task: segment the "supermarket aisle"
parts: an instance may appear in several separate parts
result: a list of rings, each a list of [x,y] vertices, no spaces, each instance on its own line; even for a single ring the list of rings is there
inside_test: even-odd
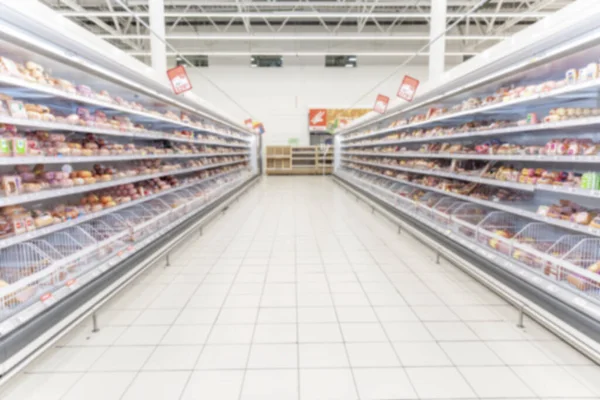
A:
[[[274,399],[513,399],[588,399],[600,396],[600,369],[531,321],[526,321],[526,330],[515,328],[516,313],[500,299],[450,265],[435,265],[431,252],[407,236],[397,236],[395,229],[373,215],[327,178],[317,177],[267,178],[202,236],[181,250],[170,267],[157,266],[106,307],[100,315],[101,332],[92,334],[88,323],[76,330],[3,390],[0,398],[8,400],[181,399],[185,400]]]

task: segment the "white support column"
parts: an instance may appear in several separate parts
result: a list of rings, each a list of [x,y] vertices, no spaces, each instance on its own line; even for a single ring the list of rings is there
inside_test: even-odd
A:
[[[149,24],[152,31],[150,37],[151,55],[152,67],[160,73],[166,73],[167,65],[166,46],[164,42],[165,38],[165,28],[164,5],[164,0],[149,0]]]
[[[445,48],[446,44],[445,35],[443,35],[430,46],[429,65],[429,81],[434,82],[439,81],[445,70]],[[436,0],[431,2],[430,36],[430,40],[434,40],[446,30],[447,0]]]

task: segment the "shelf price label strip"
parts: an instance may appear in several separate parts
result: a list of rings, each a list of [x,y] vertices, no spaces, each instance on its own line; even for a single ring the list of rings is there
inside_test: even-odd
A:
[[[582,91],[590,89],[595,89],[600,87],[600,78],[596,80],[569,85],[553,90],[549,92],[497,103],[471,109],[443,115],[439,117],[433,118],[427,120],[395,127],[388,128],[375,132],[346,139],[341,143],[347,143],[366,138],[384,134],[403,131],[417,127],[421,127],[439,122],[446,121],[461,117],[473,115],[504,108],[508,108],[514,105],[519,105],[525,103],[534,103],[539,100],[545,100],[567,94],[571,94],[575,95]],[[586,93],[579,93],[582,95],[589,95]]]
[[[27,233],[0,240],[0,249],[40,237],[71,227],[76,226],[83,223],[136,205],[141,204],[168,194],[204,183],[213,179],[226,176],[244,170],[242,168],[237,170],[229,171],[191,182],[147,196],[100,211],[95,213],[91,213],[78,218],[32,231]]]
[[[44,85],[5,75],[0,75],[0,84],[9,85],[32,90],[59,98],[96,107],[101,107],[115,111],[119,111],[133,116],[137,116],[165,123],[176,125],[186,129],[190,129],[195,131],[237,140],[248,141],[248,139],[214,131],[204,128],[199,127],[183,122],[170,119],[166,117],[149,112],[137,110],[112,103],[92,98],[70,93]],[[244,135],[249,136],[249,134]]]
[[[25,203],[33,201],[37,201],[80,193],[103,189],[112,187],[170,175],[177,175],[205,170],[218,167],[247,162],[250,160],[241,160],[237,161],[214,164],[210,164],[199,167],[188,168],[146,175],[139,175],[129,178],[125,178],[87,185],[78,186],[66,189],[40,191],[40,192],[1,197],[0,200],[0,207],[5,206]]]
[[[528,132],[559,130],[564,130],[572,128],[588,127],[600,125],[600,117],[590,117],[556,122],[524,125],[493,129],[468,131],[448,135],[413,137],[372,142],[347,145],[342,145],[341,148],[371,147],[378,146],[399,144],[412,143],[437,142],[444,140],[452,140],[469,139],[477,137],[482,137],[518,134]],[[387,131],[383,133],[392,133],[396,131]]]
[[[451,153],[425,153],[413,151],[399,152],[382,152],[378,153],[372,152],[342,151],[340,155],[347,156],[384,157],[393,158],[421,158],[444,159],[484,160],[497,161],[509,160],[510,161],[522,161],[543,162],[552,163],[556,162],[575,163],[600,163],[600,156],[576,156],[530,155],[500,154],[489,155],[485,154]]]
[[[593,236],[600,237],[600,229],[547,217],[541,216],[534,212],[513,207],[496,202],[483,200],[450,192],[435,188],[387,176],[382,174],[365,171],[348,166],[344,166],[355,171],[370,175],[411,186],[423,189],[429,191],[443,194],[449,197],[453,197],[468,202],[482,205],[491,208],[517,215],[530,219],[567,229],[587,234]]]
[[[501,187],[511,188],[516,190],[532,192],[537,191],[566,194],[596,199],[600,198],[600,190],[595,190],[556,185],[530,184],[525,184],[517,182],[497,180],[445,172],[441,171],[432,170],[414,169],[382,164],[365,162],[356,160],[344,158],[340,161],[372,166],[380,168],[396,170],[423,175],[437,176],[466,181],[474,182],[487,185]]]
[[[51,156],[11,157],[0,157],[0,165],[15,165],[38,164],[58,164],[81,163],[116,161],[114,162],[123,161],[141,160],[152,159],[187,159],[217,157],[240,156],[250,155],[248,152],[235,152],[233,153],[196,153],[174,154],[158,154],[110,156]]]
[[[176,142],[181,142],[190,144],[215,145],[226,147],[239,148],[249,148],[248,144],[242,144],[213,141],[182,137],[171,133],[147,131],[123,131],[119,130],[84,126],[72,124],[66,124],[44,121],[39,121],[27,119],[22,119],[5,116],[0,116],[0,123],[12,125],[26,129],[73,132],[115,136],[120,137],[130,137],[135,139],[154,140],[164,140]]]

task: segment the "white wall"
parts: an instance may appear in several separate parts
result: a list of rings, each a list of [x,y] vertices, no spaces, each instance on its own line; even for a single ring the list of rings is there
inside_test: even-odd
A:
[[[287,144],[289,138],[298,138],[301,146],[309,144],[308,123],[308,107],[349,107],[381,81],[395,70],[395,65],[363,65],[359,57],[357,68],[325,68],[323,56],[313,60],[285,56],[283,68],[250,68],[249,58],[235,63],[230,60],[211,59],[209,68],[189,68],[188,71],[196,94],[242,121],[250,116],[207,81],[207,78],[214,82],[233,98],[256,119],[264,123],[266,130],[264,141],[267,145]],[[355,106],[372,107],[377,92],[393,97],[404,74],[408,74],[424,81],[427,79],[427,65],[405,67],[396,73]]]

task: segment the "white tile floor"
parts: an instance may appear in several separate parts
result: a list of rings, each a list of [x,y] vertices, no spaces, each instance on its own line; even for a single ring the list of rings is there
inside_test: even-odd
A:
[[[205,232],[204,237],[190,241],[176,256],[170,267],[157,266],[104,308],[99,316],[101,331],[92,335],[89,322],[84,323],[2,389],[1,400],[112,399],[172,400],[401,399],[600,399],[600,369],[535,323],[526,320],[526,329],[515,328],[516,310],[449,264],[436,265],[430,251],[409,237],[397,235],[394,229],[324,177],[283,177],[266,179]]]

